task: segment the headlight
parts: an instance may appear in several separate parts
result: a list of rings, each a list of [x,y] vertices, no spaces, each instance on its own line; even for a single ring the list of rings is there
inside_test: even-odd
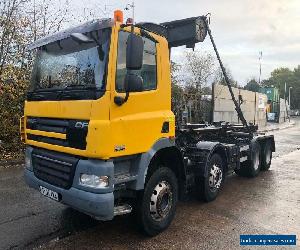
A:
[[[107,176],[100,176],[84,174],[81,174],[80,177],[80,183],[81,185],[90,187],[95,188],[101,188],[108,187],[109,185],[109,177]]]

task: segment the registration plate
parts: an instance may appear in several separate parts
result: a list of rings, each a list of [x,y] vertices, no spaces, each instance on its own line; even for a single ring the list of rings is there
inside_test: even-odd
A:
[[[40,186],[40,191],[42,195],[43,193],[43,195],[56,201],[59,201],[59,194],[57,192],[50,190],[49,189],[42,186]]]

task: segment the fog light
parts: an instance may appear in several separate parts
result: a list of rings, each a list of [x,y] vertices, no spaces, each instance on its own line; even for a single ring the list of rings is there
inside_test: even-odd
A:
[[[107,176],[100,176],[84,174],[81,174],[80,177],[80,183],[81,185],[90,187],[95,188],[101,188],[108,187],[109,185],[109,177]]]

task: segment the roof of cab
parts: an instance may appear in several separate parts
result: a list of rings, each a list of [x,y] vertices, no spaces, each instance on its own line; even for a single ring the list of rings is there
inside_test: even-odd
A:
[[[113,19],[107,18],[103,19],[98,19],[91,21],[85,23],[59,32],[53,34],[42,38],[37,40],[33,43],[28,46],[27,48],[28,50],[32,50],[40,47],[53,42],[67,38],[73,33],[85,33],[93,31],[111,27],[115,24],[114,23]]]

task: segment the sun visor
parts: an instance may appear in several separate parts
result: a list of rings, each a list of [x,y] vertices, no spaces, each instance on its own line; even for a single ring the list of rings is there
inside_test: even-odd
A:
[[[113,26],[115,22],[111,19],[98,19],[83,24],[78,26],[74,27],[61,31],[49,36],[44,37],[38,40],[31,44],[27,47],[27,50],[32,50],[43,46],[50,43],[68,38],[73,33],[85,33],[97,30],[108,28]]]

